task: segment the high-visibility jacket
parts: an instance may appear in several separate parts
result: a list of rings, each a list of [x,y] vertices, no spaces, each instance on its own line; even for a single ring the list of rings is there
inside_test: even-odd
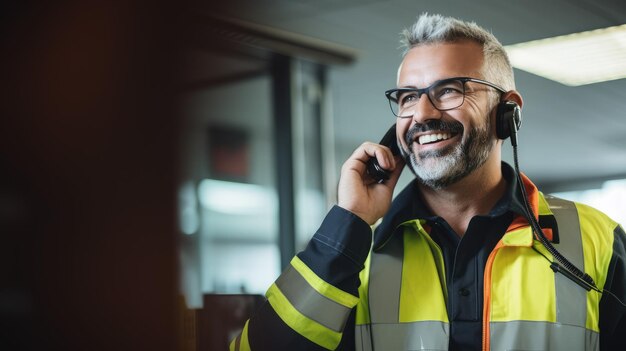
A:
[[[599,350],[599,293],[587,291],[562,275],[555,273],[548,267],[552,257],[539,242],[533,239],[533,233],[527,225],[514,222],[489,257],[484,278],[483,350]],[[449,329],[446,308],[446,285],[441,251],[424,229],[420,219],[402,223],[402,233],[386,243],[384,251],[372,254],[361,277],[360,300],[357,306],[356,331],[357,349],[370,351],[372,342],[377,350],[447,350]],[[573,263],[591,275],[600,288],[604,283],[612,252],[612,237],[603,235],[616,224],[591,208],[554,198],[546,199],[540,196],[539,215],[548,215],[556,212],[561,243],[554,246]],[[579,222],[579,212],[584,217],[583,222]],[[416,279],[407,279],[414,274]],[[581,230],[579,223],[586,229]]]
[[[340,344],[345,330],[352,330],[355,350],[448,350],[449,324],[446,305],[447,297],[444,265],[441,250],[430,236],[421,218],[401,223],[389,237],[379,240],[364,262],[358,276],[358,292],[347,291],[329,283],[332,269],[306,263],[308,253],[296,256],[289,266],[267,292],[267,315],[273,315],[275,321],[251,318],[241,333],[231,344],[231,350],[260,350],[291,346],[295,349],[336,349]],[[489,256],[484,275],[483,350],[598,350],[600,342],[600,293],[585,290],[561,274],[556,274],[549,268],[552,257],[535,238],[525,219],[519,216],[509,227]],[[626,280],[622,270],[619,277],[609,276],[610,264],[623,266],[624,257],[616,257],[614,247],[616,234],[623,247],[624,233],[618,224],[600,212],[584,205],[544,196],[524,177],[532,208],[538,216],[555,217],[559,240],[553,244],[562,254],[592,277],[601,290],[609,280]],[[354,261],[361,255],[343,251],[346,245],[323,232],[317,232],[313,239],[335,248],[338,252]],[[354,330],[345,325],[354,312]],[[554,233],[546,231],[547,237],[552,238]],[[272,332],[281,328],[282,333]]]

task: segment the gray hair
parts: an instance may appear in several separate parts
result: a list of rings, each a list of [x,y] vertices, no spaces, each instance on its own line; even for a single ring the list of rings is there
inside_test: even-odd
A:
[[[450,17],[444,17],[440,15],[431,15],[424,13],[418,17],[417,21],[409,28],[405,29],[401,32],[401,42],[404,48],[403,57],[412,48],[421,45],[455,42],[467,40],[473,41],[483,46],[484,61],[482,70],[483,78],[499,85],[506,90],[511,90],[515,89],[513,70],[507,54],[502,45],[493,34],[473,22],[466,22]]]

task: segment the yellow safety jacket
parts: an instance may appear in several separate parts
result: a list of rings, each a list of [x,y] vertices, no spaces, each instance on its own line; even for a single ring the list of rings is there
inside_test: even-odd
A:
[[[334,350],[340,345],[347,322],[354,311],[354,350],[448,350],[449,323],[446,306],[447,294],[444,263],[441,249],[432,239],[424,220],[417,219],[403,222],[388,239],[370,251],[359,274],[358,292],[346,292],[327,282],[315,270],[316,264],[306,264],[307,256],[298,255],[267,292],[267,308],[247,322],[242,332],[231,344],[231,350],[299,349]],[[483,350],[599,350],[600,293],[586,290],[560,274],[556,274],[550,269],[551,255],[535,238],[525,219],[521,217],[515,219],[489,256],[484,275]],[[538,216],[555,216],[558,225],[559,241],[553,245],[574,264],[592,277],[600,290],[604,287],[613,253],[614,232],[619,225],[600,212],[584,205],[542,195],[528,179],[523,177],[531,205]],[[332,247],[343,256],[350,256],[350,252],[342,251],[346,244],[328,237],[323,231],[316,233],[313,239]],[[552,235],[551,231],[544,231],[549,239]]]
[[[599,294],[593,291],[589,292],[560,274],[554,274],[546,260],[553,258],[535,238],[529,226],[517,220],[509,228],[489,257],[484,280],[483,350],[599,350]],[[446,305],[447,293],[441,250],[429,235],[420,219],[402,223],[403,233],[385,244],[384,250],[371,255],[361,276],[360,299],[357,309],[355,337],[358,350],[379,350],[447,350],[449,329]],[[538,197],[540,215],[554,214],[557,219],[562,243],[553,245],[574,264],[592,276],[599,288],[603,287],[612,253],[613,238],[605,233],[611,233],[616,224],[605,216],[586,206],[535,193]]]

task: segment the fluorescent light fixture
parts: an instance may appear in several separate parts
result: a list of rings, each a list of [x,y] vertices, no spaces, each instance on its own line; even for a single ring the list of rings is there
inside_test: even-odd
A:
[[[209,179],[203,179],[200,183],[198,189],[198,196],[200,204],[205,208],[213,211],[226,214],[243,215],[273,215],[277,207],[277,200],[275,192],[265,187],[258,185],[232,182]]]
[[[517,68],[561,83],[570,86],[575,86],[626,78],[626,24],[622,25],[567,35],[511,45],[505,47],[513,66]]]

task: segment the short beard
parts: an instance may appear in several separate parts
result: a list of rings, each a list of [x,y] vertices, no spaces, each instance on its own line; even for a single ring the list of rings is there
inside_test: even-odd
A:
[[[425,151],[419,153],[419,160],[413,152],[412,143],[418,141],[407,140],[408,151],[400,148],[408,166],[415,175],[419,182],[425,186],[437,190],[441,190],[457,182],[465,177],[484,164],[488,158],[494,145],[493,141],[494,137],[490,134],[491,128],[490,118],[486,118],[486,122],[483,128],[472,128],[468,134],[466,140],[455,146],[435,151]],[[430,158],[436,159],[432,166],[425,166],[423,161]],[[407,137],[413,133],[407,133]]]

